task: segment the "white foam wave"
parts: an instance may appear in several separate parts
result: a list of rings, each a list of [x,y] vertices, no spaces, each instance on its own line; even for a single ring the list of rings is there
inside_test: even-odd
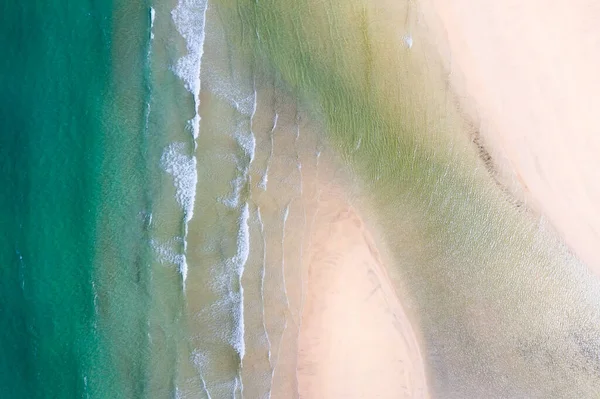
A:
[[[178,265],[184,260],[182,254],[177,253],[174,247],[174,243],[161,243],[156,240],[152,239],[150,242],[152,248],[157,256],[158,261],[161,263],[170,263]]]
[[[241,207],[239,212],[236,254],[225,261],[225,267],[231,277],[227,277],[229,287],[238,287],[238,289],[230,288],[226,301],[231,304],[234,317],[234,324],[229,341],[238,354],[242,363],[245,354],[244,293],[242,282],[245,266],[249,256],[250,244],[249,221],[250,213],[248,202],[244,202],[240,207],[240,202],[243,187],[248,183],[249,179],[250,166],[254,159],[256,147],[256,140],[252,130],[252,119],[249,124],[246,120],[239,124],[234,136],[245,156],[235,158],[238,165],[238,174],[232,182],[233,192],[231,196],[223,200],[224,205],[234,208]],[[256,90],[254,95],[254,108],[256,105]],[[239,387],[243,387],[241,379]],[[253,109],[252,114],[257,110]],[[235,279],[236,283],[232,284]]]
[[[271,343],[266,325],[264,291],[265,278],[266,274],[267,254],[267,243],[262,215],[259,206],[257,209],[257,215],[261,234],[263,242],[263,262],[261,271],[260,290],[261,305],[262,315],[262,323],[268,349],[268,358],[271,369],[273,366],[271,347]]]
[[[183,242],[183,253],[180,259],[175,260],[182,276],[184,288],[187,277],[188,267],[186,256],[187,250],[187,241],[188,223],[192,219],[195,201],[197,181],[197,163],[196,156],[185,155],[185,144],[177,142],[171,144],[166,148],[161,157],[161,164],[164,170],[172,176],[174,185],[176,189],[176,198],[184,213],[184,218],[185,228]]]
[[[233,294],[233,302],[237,305],[234,311],[236,323],[231,338],[231,344],[239,355],[242,361],[245,354],[245,341],[244,336],[245,332],[244,317],[244,298],[242,282],[245,266],[249,256],[250,240],[248,220],[250,215],[248,203],[245,203],[242,208],[239,219],[239,228],[237,236],[237,248],[236,255],[227,261],[228,269],[233,270],[237,278],[239,289],[238,293]]]
[[[282,286],[287,308],[290,309],[290,307],[287,290],[287,286],[285,276],[286,273],[285,268],[285,241],[286,223],[289,215],[290,207],[291,203],[288,203],[285,208],[283,213],[282,228],[281,248],[282,254],[281,266],[282,280]]]
[[[238,208],[239,204],[241,192],[246,180],[245,176],[238,176],[231,181],[232,191],[231,195],[225,198],[221,198],[221,202],[225,205],[231,208]]]
[[[200,130],[200,122],[201,118],[199,114],[200,113],[196,113],[194,117],[191,119],[187,121],[187,126],[186,124],[187,129],[191,132],[194,139],[194,148],[196,148],[196,144],[197,146],[196,140],[199,136]],[[196,108],[196,110],[198,106],[197,104]]]
[[[238,353],[242,364],[245,353],[245,335],[244,312],[244,293],[242,281],[245,266],[249,256],[250,244],[250,236],[248,220],[250,216],[248,201],[242,207],[238,221],[239,228],[237,238],[237,251],[231,262],[236,271],[239,285],[239,297],[236,318],[236,326],[234,330],[232,345]],[[250,166],[254,160],[256,148],[256,139],[252,130],[253,119],[257,108],[257,93],[255,87],[252,96],[252,110],[249,123],[249,129],[239,129],[236,135],[238,143],[247,158],[245,162],[245,166],[241,168],[242,180],[245,183],[249,181]],[[240,374],[240,388],[243,392],[243,382]],[[237,127],[239,128],[247,124],[243,123]]]
[[[200,126],[200,117],[199,112],[201,82],[200,78],[202,57],[204,49],[206,12],[208,4],[207,0],[180,0],[171,13],[172,18],[178,31],[184,39],[186,43],[187,54],[179,59],[173,69],[174,73],[183,80],[185,88],[192,93],[194,102],[194,117],[188,121],[187,125],[193,136],[194,151],[196,149]],[[180,265],[180,271],[183,277],[184,291],[188,267],[185,258],[187,251],[187,242],[188,224],[193,216],[197,178],[196,160],[195,156],[187,156],[182,151],[183,143],[174,143],[167,148],[161,160],[166,171],[172,175],[177,189],[177,199],[184,211],[185,227],[184,240],[184,260]]]
[[[236,138],[239,146],[241,147],[245,154],[249,159],[250,164],[254,159],[256,147],[256,140],[254,136],[251,131],[246,133],[238,133]]]
[[[152,49],[152,42],[154,38],[153,28],[154,24],[155,16],[155,12],[154,8],[150,7],[150,40],[147,46],[146,59],[147,64],[150,65],[151,61]],[[149,124],[151,109],[151,103],[150,98],[145,104],[145,114],[144,131],[147,136],[149,129]]]
[[[208,361],[207,357],[197,349],[192,352],[192,360],[195,366],[197,371],[199,372],[203,390],[206,395],[208,399],[212,399],[210,394],[205,380],[202,375],[206,372],[205,368]]]
[[[94,319],[93,326],[94,330],[97,330],[97,321],[99,314],[98,294],[96,286],[94,281],[92,281],[93,304],[94,308]]]
[[[271,131],[271,133],[272,135],[277,127],[278,117],[279,117],[278,113],[275,113],[273,121],[273,125]]]
[[[253,122],[254,118],[258,105],[258,98],[256,88],[254,88],[253,93],[253,103],[249,126],[249,130],[248,134],[244,134],[238,135],[238,143],[242,148],[249,159],[249,165],[253,162],[255,156],[256,146],[256,139],[253,130]]]
[[[185,283],[187,279],[188,269],[187,259],[185,254],[183,255],[182,256],[182,260],[180,264],[179,265],[179,270],[182,277],[184,292],[185,290]]]
[[[264,172],[260,182],[259,181],[258,187],[266,191],[268,182],[268,174],[272,160],[274,152],[274,132],[277,126],[278,118],[278,113],[275,113],[273,120],[273,125],[269,135],[270,143],[270,152],[267,160],[267,164]]]
[[[209,88],[211,93],[228,103],[242,115],[247,116],[252,116],[256,109],[256,91],[252,92],[244,90],[242,85],[236,84],[232,79],[224,79],[218,75],[214,71],[210,73]]]
[[[268,182],[268,171],[269,167],[265,168],[265,172],[264,172],[260,182],[259,181],[258,187],[266,191]]]
[[[241,371],[238,372],[238,377],[235,378],[234,389],[234,398],[239,390],[240,393],[240,395],[243,399],[244,396],[243,391],[243,383],[241,375]]]
[[[157,258],[160,263],[168,263],[176,265],[182,277],[184,285],[187,278],[188,267],[187,260],[185,252],[185,240],[184,243],[184,253],[177,253],[174,247],[174,243],[162,244],[155,240],[151,240],[151,246],[156,254]]]
[[[244,153],[246,159],[237,156],[234,161],[237,163],[238,175],[231,181],[232,191],[231,195],[225,198],[220,198],[223,204],[231,208],[235,208],[239,206],[240,198],[242,190],[248,181],[249,177],[250,166],[254,159],[256,150],[256,139],[252,131],[251,123],[248,128],[247,122],[241,122],[238,127],[234,136],[239,146]]]
[[[185,143],[176,142],[171,144],[166,148],[161,157],[161,164],[164,170],[172,176],[176,190],[176,195],[177,201],[184,211],[185,221],[188,222],[192,219],[195,200],[197,181],[197,162],[196,157],[185,154]]]
[[[153,31],[155,16],[155,9],[152,7],[150,7],[150,39],[154,39],[154,35]]]
[[[411,49],[413,45],[413,39],[411,34],[406,34],[403,38],[405,44],[408,49]]]
[[[174,68],[174,73],[184,81],[186,89],[193,94],[196,108],[199,104],[200,82],[201,60],[203,54],[205,35],[205,26],[206,12],[208,3],[207,0],[180,0],[175,9],[172,10],[171,15],[178,31],[185,40],[188,53],[179,59]]]

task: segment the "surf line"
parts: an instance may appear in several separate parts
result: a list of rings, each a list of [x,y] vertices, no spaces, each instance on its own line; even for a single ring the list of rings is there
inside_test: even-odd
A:
[[[172,70],[183,82],[185,87],[193,96],[195,114],[186,124],[192,135],[193,145],[193,152],[190,156],[183,153],[179,154],[180,167],[171,166],[171,173],[175,179],[178,201],[184,212],[183,256],[178,267],[182,277],[182,286],[184,293],[188,270],[187,259],[187,244],[188,226],[193,216],[196,189],[198,177],[197,172],[197,163],[195,153],[197,146],[197,140],[200,130],[200,117],[199,113],[201,81],[200,75],[202,58],[204,51],[206,13],[208,3],[207,0],[180,0],[177,5],[170,13],[178,32],[185,39],[187,54],[178,59]],[[165,154],[170,150],[172,155],[173,149],[173,144],[166,149]],[[185,149],[178,147],[181,151]]]

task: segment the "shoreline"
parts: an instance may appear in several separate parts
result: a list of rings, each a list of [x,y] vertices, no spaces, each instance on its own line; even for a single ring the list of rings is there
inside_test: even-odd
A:
[[[467,136],[441,64],[437,65],[432,42],[422,25],[410,28],[385,29],[386,23],[368,24],[371,10],[337,8],[327,4],[311,16],[317,24],[319,16],[339,15],[337,23],[360,27],[344,41],[338,41],[340,29],[327,30],[328,20],[299,36],[294,27],[302,25],[305,13],[287,13],[285,7],[269,3],[268,10],[248,4],[248,26],[257,31],[243,37],[265,38],[264,44],[254,46],[277,73],[273,86],[280,84],[299,95],[317,121],[331,151],[343,159],[361,184],[366,200],[385,236],[394,260],[389,269],[396,287],[419,317],[418,327],[424,341],[423,352],[431,374],[429,390],[444,397],[513,397],[568,389],[582,397],[596,388],[593,365],[579,347],[593,344],[598,314],[594,300],[597,286],[582,274],[583,268],[539,221],[516,210],[500,194]],[[290,249],[295,246],[282,241],[302,232],[286,217],[296,215],[298,180],[308,183],[306,163],[299,168],[296,139],[307,134],[303,129],[274,132],[276,160],[269,172],[269,188],[265,199],[275,207],[270,218],[263,218],[273,240],[266,258],[269,266],[265,283],[265,304],[265,320],[270,354],[281,351],[272,374],[272,397],[296,396],[294,344],[297,334],[293,314],[298,297],[305,298],[303,287],[292,296]],[[328,303],[339,309],[312,319],[331,321],[334,317],[349,322],[341,300],[322,289],[313,303]],[[337,391],[327,375],[339,371],[337,367],[320,366],[317,395]],[[346,367],[347,361],[339,361],[341,351],[330,353],[317,347],[308,359],[324,359]],[[412,46],[385,52],[394,42],[372,38],[399,37],[409,31]],[[327,252],[334,261],[345,263],[342,243]],[[344,45],[361,34],[367,38],[361,42],[366,54]],[[348,332],[315,322],[315,334]],[[333,277],[320,279],[341,291],[335,272]],[[322,245],[343,239],[327,236]],[[299,5],[297,11],[312,7],[310,2]],[[549,356],[557,360],[549,365],[542,362]],[[329,186],[334,184],[329,175],[322,180]],[[257,137],[257,147],[269,142]],[[274,181],[284,190],[272,191]],[[292,127],[298,119],[287,116]],[[283,293],[274,289],[285,283]],[[273,28],[282,34],[269,36]],[[303,319],[304,332],[310,323]],[[269,123],[264,135],[273,129]],[[262,181],[260,174],[251,180]]]

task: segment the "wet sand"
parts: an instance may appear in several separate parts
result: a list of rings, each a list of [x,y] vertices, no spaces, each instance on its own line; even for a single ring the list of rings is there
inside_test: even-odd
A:
[[[600,275],[600,252],[597,247],[600,237],[600,182],[597,171],[600,164],[600,122],[596,114],[600,106],[600,57],[597,49],[600,33],[596,22],[600,16],[600,5],[588,0],[546,2],[538,0],[523,2],[512,0],[502,2],[465,0],[453,1],[421,0],[421,9],[441,53],[445,57],[454,89],[462,99],[462,105],[474,121],[499,173],[498,178],[514,195],[527,202],[530,207],[548,218],[566,242],[596,275]]]

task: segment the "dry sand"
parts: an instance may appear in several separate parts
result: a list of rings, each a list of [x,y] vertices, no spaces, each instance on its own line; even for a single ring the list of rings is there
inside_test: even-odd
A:
[[[517,0],[420,0],[421,21],[428,25],[440,52],[446,59],[452,84],[479,130],[483,141],[499,169],[501,181],[510,187],[513,193],[524,198],[532,208],[547,217],[572,249],[596,274],[600,275],[600,252],[597,245],[600,240],[600,124],[598,113],[600,107],[600,28],[597,22],[600,18],[600,3],[592,0],[521,1]]]
[[[416,340],[409,321],[392,287],[375,244],[356,210],[334,191],[323,189],[319,197],[318,205],[311,231],[305,265],[307,269],[306,290],[298,346],[297,373],[299,394],[301,398],[426,398],[427,394],[424,367]]]

